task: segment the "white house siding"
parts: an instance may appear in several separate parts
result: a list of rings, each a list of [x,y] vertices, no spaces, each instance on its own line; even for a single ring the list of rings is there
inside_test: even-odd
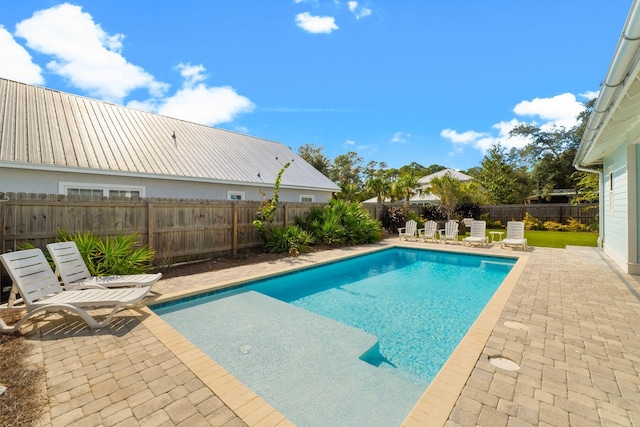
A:
[[[635,210],[630,217],[630,230],[629,234],[631,239],[633,239],[635,235],[635,239],[631,248],[634,253],[635,251],[635,260],[634,265],[630,264],[629,269],[630,274],[640,275],[640,252],[638,249],[640,246],[640,192],[640,173],[638,173],[638,167],[640,164],[640,147],[637,143],[630,146],[630,158],[635,158],[635,163],[632,170],[630,165],[630,168],[635,176],[630,181],[630,189],[629,194],[635,197]]]
[[[262,200],[261,190],[269,199],[273,194],[273,184],[268,184],[263,187],[244,185],[225,184],[159,179],[139,177],[127,177],[104,174],[88,174],[40,170],[0,168],[0,192],[33,193],[59,194],[60,183],[68,183],[104,185],[115,188],[121,188],[140,187],[144,188],[143,196],[151,198],[175,198],[196,199],[227,200],[229,191],[243,193],[244,200]],[[279,195],[280,202],[299,202],[301,196],[312,196],[314,202],[320,203],[327,202],[331,197],[331,193],[316,190],[292,189],[281,187]]]
[[[626,271],[628,259],[628,220],[627,216],[628,210],[627,183],[627,155],[626,144],[623,144],[605,159],[604,166],[604,210],[606,219],[604,226],[604,251],[608,255]]]

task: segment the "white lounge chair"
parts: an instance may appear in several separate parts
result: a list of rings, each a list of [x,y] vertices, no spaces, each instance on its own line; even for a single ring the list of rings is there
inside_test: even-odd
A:
[[[449,240],[454,244],[458,244],[458,240],[459,224],[456,220],[449,220],[445,225],[444,229],[439,230],[440,236],[440,240],[446,244]]]
[[[106,289],[93,289],[65,291],[58,280],[40,249],[30,249],[28,250],[12,252],[0,255],[0,260],[6,269],[21,298],[15,301],[12,308],[21,308],[23,303],[27,312],[14,326],[10,327],[0,319],[0,331],[7,333],[17,332],[22,324],[28,319],[39,313],[51,311],[69,311],[77,314],[85,321],[90,328],[100,328],[106,326],[120,309],[136,306],[150,292],[150,287],[138,288]],[[85,308],[102,308],[105,307],[113,308],[111,312],[100,322],[86,312]]]
[[[463,245],[475,245],[480,244],[483,248],[487,244],[488,246],[488,239],[486,235],[486,221],[473,220],[470,226],[470,235],[462,239]]]
[[[417,222],[414,220],[409,220],[404,227],[398,229],[399,234],[399,238],[401,239],[410,240],[408,239],[416,240],[417,230]]]
[[[120,275],[99,277],[91,275],[74,241],[47,244],[47,248],[56,266],[56,273],[61,279],[66,290],[71,290],[79,286],[98,285],[105,288],[126,287],[144,287],[153,285],[162,277],[162,273],[150,274]]]
[[[522,248],[523,251],[527,249],[527,240],[524,236],[524,231],[525,227],[524,222],[520,221],[507,221],[507,233],[505,238],[501,242],[501,247],[503,248],[507,247]]]
[[[437,223],[432,220],[428,220],[425,224],[424,228],[420,230],[418,236],[421,241],[425,242],[430,239],[433,243],[437,242],[436,236],[437,228]]]

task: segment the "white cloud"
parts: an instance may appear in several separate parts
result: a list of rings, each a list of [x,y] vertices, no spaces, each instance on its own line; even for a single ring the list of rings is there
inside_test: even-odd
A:
[[[206,71],[205,67],[201,64],[197,65],[185,64],[180,64],[176,67],[178,71],[179,70],[181,75],[185,80],[184,85],[191,87],[202,81],[206,80],[207,76],[203,73]]]
[[[32,62],[31,56],[24,47],[17,43],[11,34],[0,24],[0,76],[5,78],[30,84],[35,84],[40,85],[44,83],[44,79],[42,75],[42,70],[40,66]]]
[[[339,27],[335,23],[335,18],[328,16],[313,16],[308,12],[298,13],[295,19],[297,26],[312,34],[323,33],[330,34],[333,30],[337,30]]]
[[[584,108],[583,104],[571,93],[566,93],[550,98],[536,98],[530,101],[521,101],[514,107],[513,112],[518,116],[535,118],[527,122],[539,127],[542,131],[550,131],[555,127],[571,128],[577,124],[577,118]],[[470,146],[485,153],[493,146],[499,144],[506,149],[517,148],[523,148],[530,140],[525,136],[509,136],[510,131],[519,124],[524,124],[523,120],[513,119],[496,123],[492,127],[497,134],[468,131],[460,133],[452,129],[445,129],[441,131],[440,135],[454,144]],[[586,99],[592,99],[597,96],[597,92],[585,92],[579,96]],[[452,153],[456,153],[460,151],[458,146]]]
[[[369,16],[372,14],[372,10],[370,8],[362,7],[358,10],[358,2],[356,1],[350,1],[346,4],[348,4],[349,11],[355,14],[356,19],[359,19],[364,17]]]
[[[579,96],[587,100],[589,100],[597,98],[599,95],[599,91],[586,91],[586,92],[579,94]]]
[[[355,145],[355,141],[348,139],[345,141],[346,146],[347,145]]]
[[[240,95],[230,86],[210,87],[203,83],[206,78],[204,65],[179,64],[176,68],[185,80],[181,89],[171,96],[143,101],[133,101],[128,103],[128,107],[154,112],[168,116],[207,125],[212,126],[233,121],[238,114],[252,112],[256,106],[247,98]]]
[[[154,96],[162,96],[169,86],[156,81],[153,76],[140,67],[130,63],[121,55],[123,34],[109,35],[79,6],[63,3],[63,4],[35,12],[32,17],[22,21],[16,25],[16,35],[25,39],[29,48],[54,57],[47,65],[47,69],[68,79],[72,85],[86,91],[92,96],[119,103],[134,89],[145,88]]]
[[[536,98],[531,101],[522,101],[515,106],[513,110],[515,114],[520,116],[539,117],[545,122],[543,126],[547,128],[554,126],[562,126],[568,129],[578,124],[577,117],[584,108],[582,104],[576,100],[576,96],[570,93],[566,93],[550,98]]]
[[[467,144],[471,143],[484,135],[484,134],[479,133],[472,131],[467,131],[463,133],[458,133],[457,131],[450,129],[445,129],[441,131],[440,135],[454,143]]]
[[[412,134],[402,132],[395,132],[390,142],[393,143],[406,143],[409,137],[410,139],[411,135]]]

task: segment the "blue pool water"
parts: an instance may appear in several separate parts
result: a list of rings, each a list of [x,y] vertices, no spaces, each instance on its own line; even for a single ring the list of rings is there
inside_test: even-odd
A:
[[[515,263],[514,259],[422,250],[396,248],[248,284],[239,288],[192,300],[153,308],[161,317],[249,386],[298,425],[362,425],[398,426],[440,369]],[[336,419],[327,418],[327,411],[337,411]],[[319,402],[318,395],[327,397],[326,407]],[[352,423],[344,423],[345,417],[355,417]],[[361,412],[351,409],[354,405],[364,407]],[[340,377],[327,380],[332,374]],[[369,408],[361,402],[371,402]],[[319,408],[317,413],[308,406]]]

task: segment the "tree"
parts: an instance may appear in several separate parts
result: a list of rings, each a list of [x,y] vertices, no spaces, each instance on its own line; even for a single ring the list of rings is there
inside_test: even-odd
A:
[[[304,144],[298,148],[298,153],[304,160],[310,164],[316,169],[322,173],[326,176],[329,176],[331,165],[330,159],[326,157],[323,153],[323,147],[312,144]]]
[[[482,159],[480,167],[473,169],[469,171],[482,187],[482,191],[486,194],[488,203],[495,204],[504,204],[523,203],[525,199],[531,193],[531,184],[525,167],[518,167],[511,157],[507,155],[506,150],[498,144],[491,147]]]
[[[465,198],[465,189],[462,182],[447,174],[443,176],[434,178],[430,181],[428,190],[433,194],[439,197],[440,201],[439,204],[441,209],[446,215],[448,219],[453,219],[455,214],[456,208]]]
[[[530,124],[522,124],[516,127],[509,133],[513,136],[524,136],[530,141],[519,153],[520,157],[530,166],[532,178],[536,184],[539,194],[543,197],[548,197],[554,188],[569,188],[576,189],[577,182],[576,169],[572,165],[589,117],[594,105],[595,99],[584,104],[584,109],[577,118],[579,123],[568,131],[563,127],[555,127],[550,130],[545,130]]]
[[[351,151],[345,154],[337,156],[334,160],[330,172],[329,176],[341,189],[341,194],[337,194],[338,198],[346,200],[354,200],[362,188],[362,165],[363,159],[358,156],[356,152]]]
[[[407,173],[400,175],[395,184],[394,188],[397,198],[404,198],[405,202],[405,208],[408,208],[410,204],[410,198],[416,193],[416,189],[419,185],[419,177],[412,173]]]

